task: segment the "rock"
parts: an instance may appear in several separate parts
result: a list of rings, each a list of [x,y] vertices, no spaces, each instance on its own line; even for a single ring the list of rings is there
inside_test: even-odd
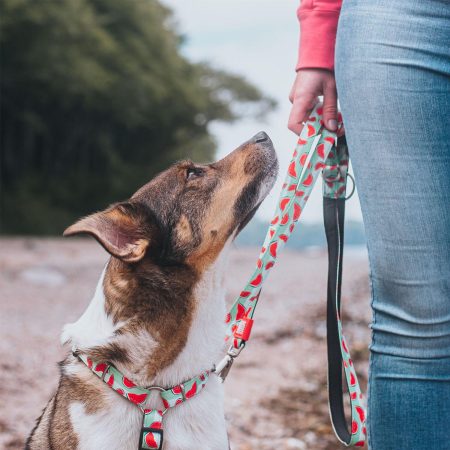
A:
[[[286,442],[286,448],[291,449],[295,449],[306,450],[306,443],[301,440],[294,438],[288,438]]]
[[[64,284],[67,278],[60,272],[54,268],[48,267],[42,266],[44,267],[32,267],[24,270],[20,273],[20,277],[23,281],[37,285],[43,286],[54,287],[60,286]]]

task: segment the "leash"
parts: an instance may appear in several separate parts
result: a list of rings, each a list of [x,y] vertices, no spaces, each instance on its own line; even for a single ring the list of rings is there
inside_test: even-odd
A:
[[[210,371],[204,371],[199,375],[187,381],[167,389],[159,386],[152,386],[145,388],[137,387],[132,381],[127,378],[112,365],[102,362],[97,362],[92,360],[73,348],[73,355],[81,361],[95,374],[111,388],[139,408],[143,415],[143,420],[138,449],[142,450],[155,449],[162,450],[163,442],[163,417],[168,410],[199,394],[205,386],[210,375]],[[143,406],[150,395],[155,390],[159,392],[164,408],[165,409],[148,409]]]
[[[348,172],[348,153],[345,139],[337,139],[335,134],[324,128],[322,118],[322,106],[316,106],[301,132],[296,149],[291,160],[274,217],[269,226],[255,269],[248,282],[236,300],[226,318],[227,327],[226,340],[231,343],[227,353],[216,368],[216,372],[223,382],[230,370],[235,359],[241,352],[250,337],[253,324],[253,318],[263,285],[279,254],[292,233],[321,171],[323,176],[324,222],[328,246],[327,325],[329,410],[333,427],[338,440],[346,446],[363,446],[366,434],[365,421],[365,410],[362,403],[363,398],[357,377],[343,333],[340,312],[346,183]],[[343,367],[351,405],[351,432],[347,428],[343,402],[342,369]]]

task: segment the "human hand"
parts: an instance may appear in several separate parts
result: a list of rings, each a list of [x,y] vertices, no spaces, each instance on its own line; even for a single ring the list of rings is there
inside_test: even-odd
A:
[[[290,93],[289,98],[293,105],[290,114],[288,124],[288,128],[298,135],[301,131],[303,127],[303,122],[307,120],[312,110],[318,101],[318,96],[323,94],[323,113],[324,125],[328,130],[336,132],[339,136],[344,134],[343,126],[338,130],[338,125],[337,94],[334,74],[332,71],[324,69],[300,69],[298,72]]]

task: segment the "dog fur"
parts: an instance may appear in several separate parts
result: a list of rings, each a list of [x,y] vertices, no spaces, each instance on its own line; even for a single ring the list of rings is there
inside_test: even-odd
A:
[[[160,174],[140,189],[129,199],[80,220],[66,230],[64,235],[91,234],[112,255],[102,273],[92,300],[79,320],[64,327],[61,342],[72,345],[95,361],[108,361],[138,386],[174,386],[212,367],[221,358],[224,347],[225,293],[223,287],[228,251],[232,240],[248,221],[273,185],[278,169],[277,160],[271,141],[265,133],[260,133],[223,159],[208,165],[196,165],[189,161],[180,162]],[[112,390],[71,353],[60,364],[61,375],[57,392],[45,408],[26,444],[26,449],[69,449],[89,450],[106,449],[137,450],[143,415],[138,408]],[[229,448],[223,408],[223,388],[218,378],[212,375],[204,390],[199,395],[172,409],[164,417],[164,450],[221,450]],[[146,403],[147,408],[162,407],[156,390]]]

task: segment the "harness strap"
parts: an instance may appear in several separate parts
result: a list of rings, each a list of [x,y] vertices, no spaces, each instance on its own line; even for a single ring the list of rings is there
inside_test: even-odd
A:
[[[167,389],[158,386],[154,386],[143,388],[137,386],[112,365],[104,362],[96,362],[79,352],[74,348],[72,353],[113,390],[134,404],[142,411],[143,417],[143,423],[140,435],[139,446],[139,450],[146,449],[162,449],[163,441],[163,431],[162,420],[164,415],[169,409],[182,403],[200,393],[206,385],[211,371],[205,371],[187,381]],[[164,410],[146,408],[145,406],[151,392],[156,390],[159,392],[161,398],[164,405]]]
[[[144,409],[143,411],[144,415],[143,420],[143,424],[140,435],[140,439],[138,448],[141,450],[144,449],[162,449],[163,441],[162,418],[165,411],[153,409]]]

